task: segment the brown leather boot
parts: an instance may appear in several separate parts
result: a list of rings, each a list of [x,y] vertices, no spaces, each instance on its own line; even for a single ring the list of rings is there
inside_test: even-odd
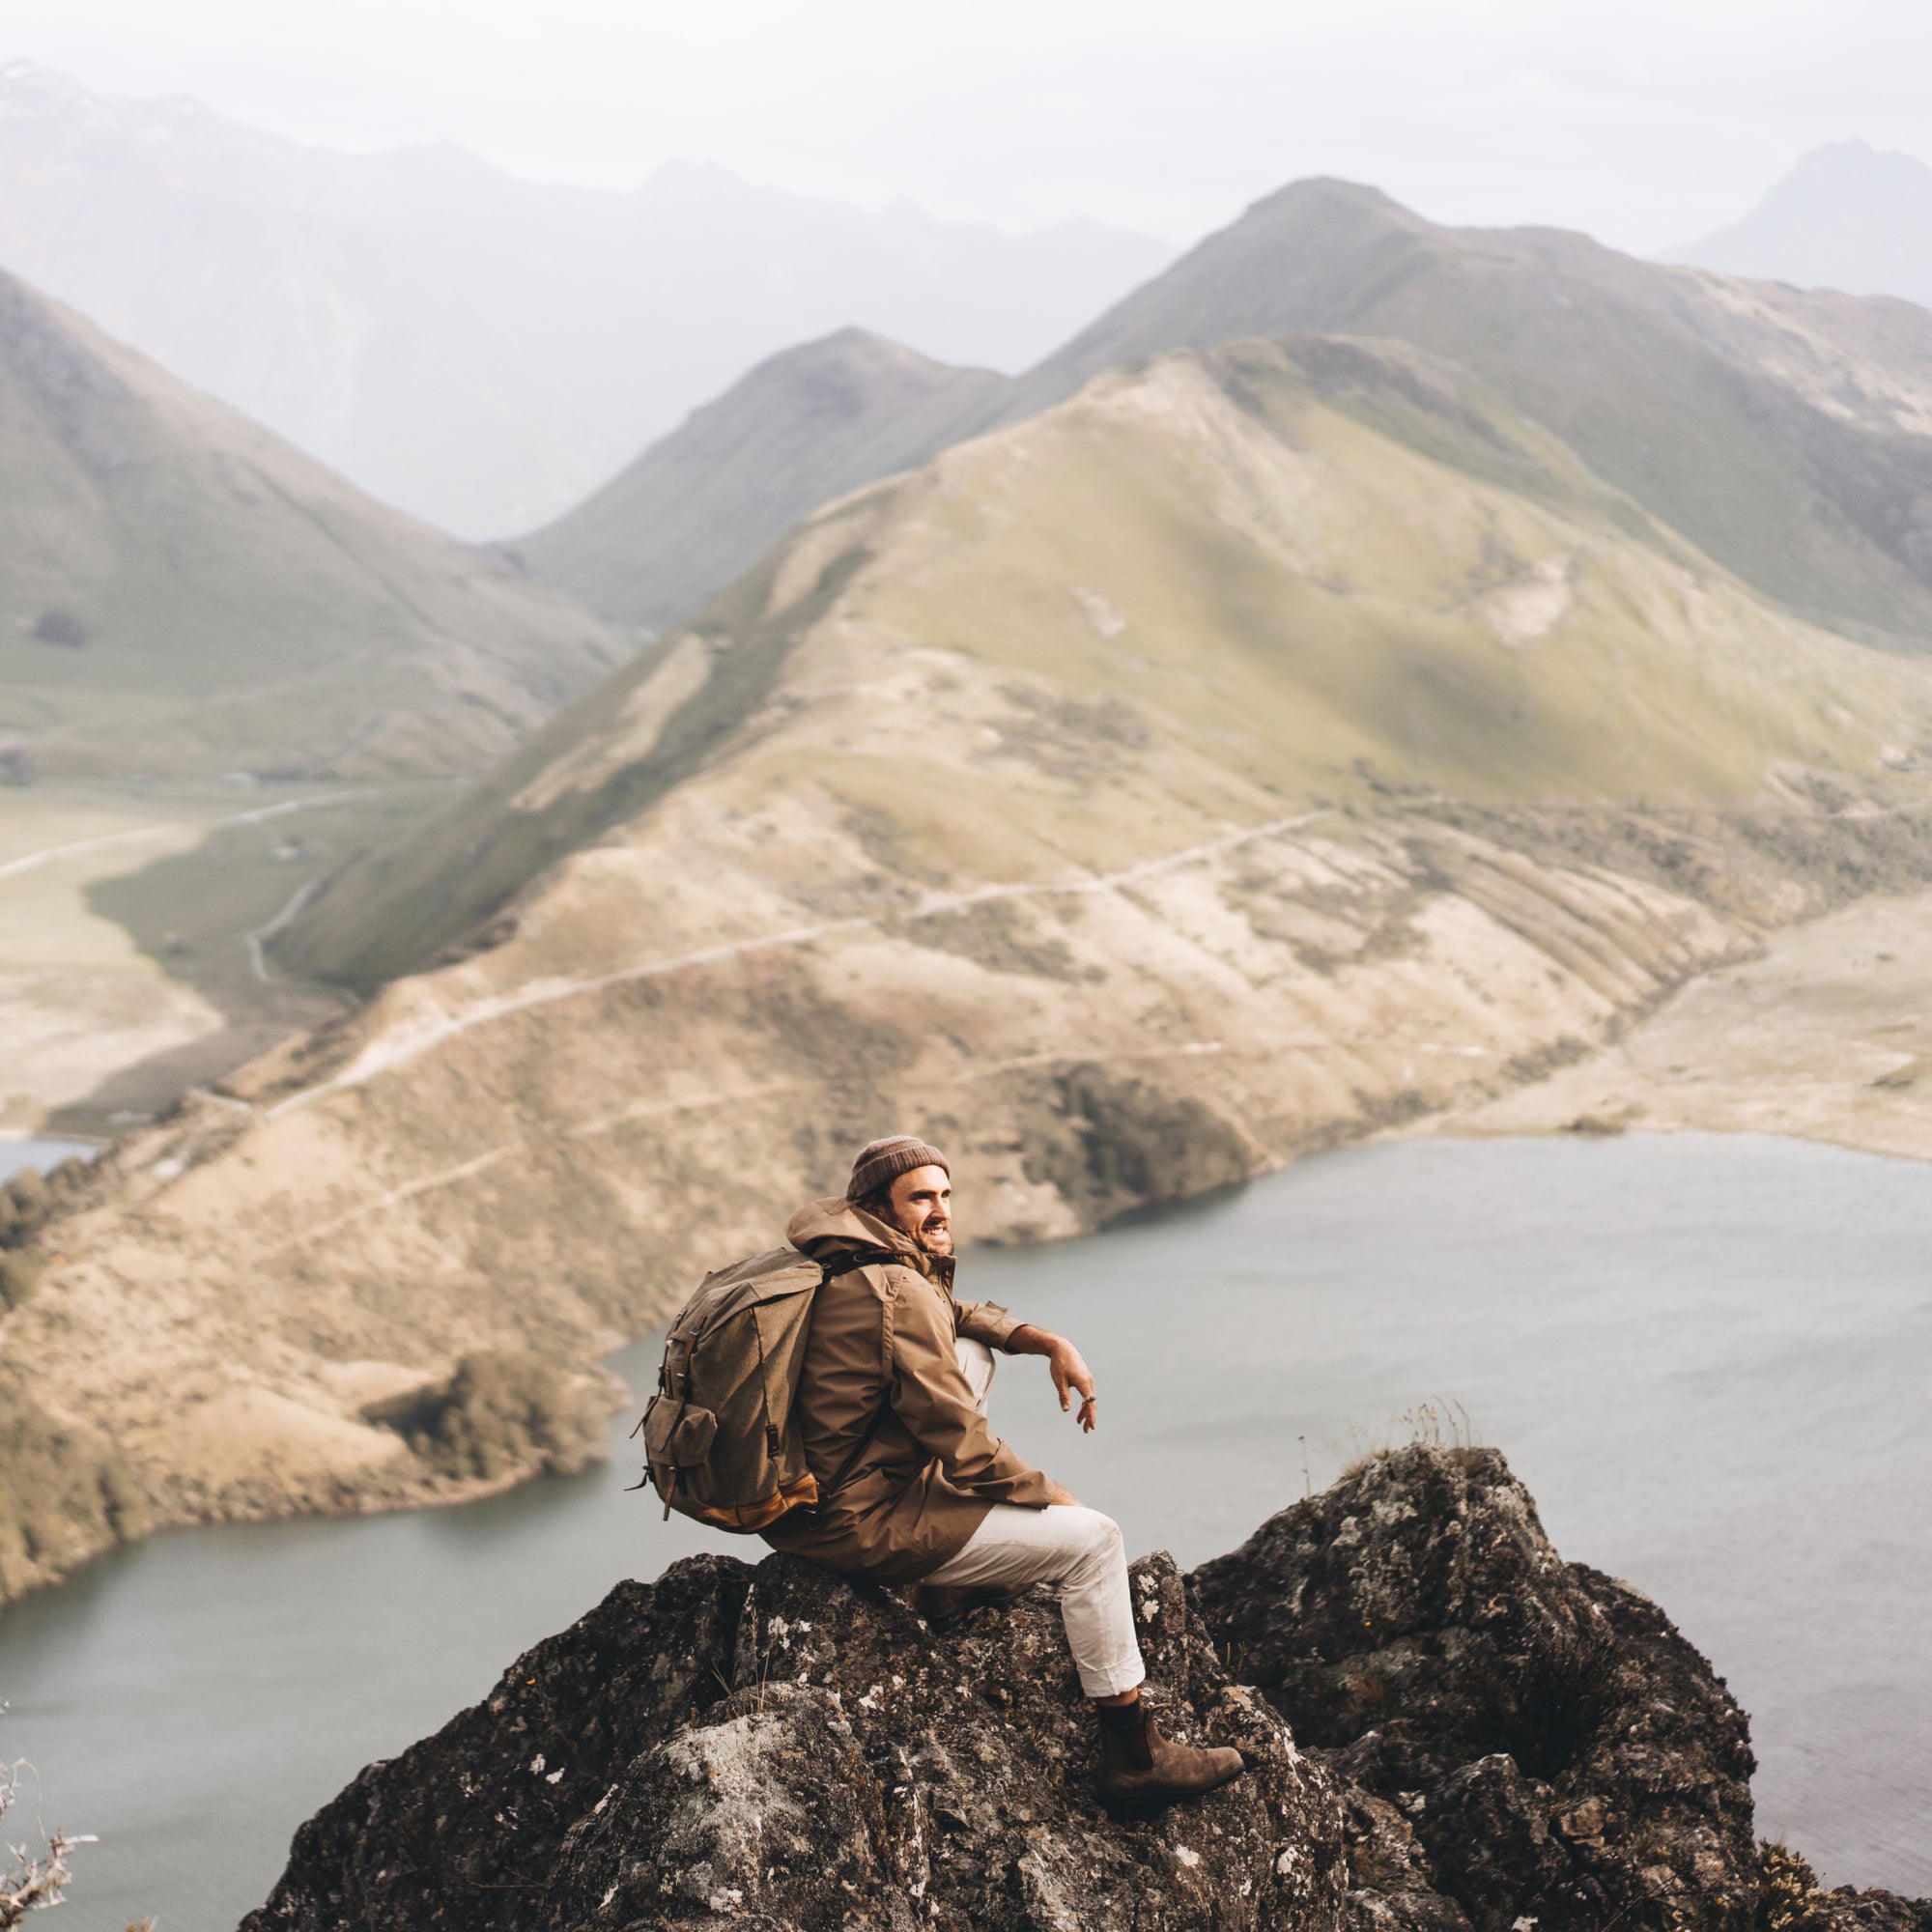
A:
[[[1239,1751],[1230,1747],[1196,1748],[1166,1740],[1141,1699],[1124,1706],[1095,1706],[1101,1729],[1099,1793],[1102,1803],[1115,1815],[1141,1815],[1182,1798],[1205,1793],[1232,1780],[1247,1768]]]

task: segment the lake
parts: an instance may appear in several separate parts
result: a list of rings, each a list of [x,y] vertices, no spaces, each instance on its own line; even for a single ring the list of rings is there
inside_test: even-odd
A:
[[[91,1158],[99,1151],[95,1144],[68,1141],[22,1139],[0,1139],[0,1183],[24,1168],[33,1167],[44,1172],[67,1158],[76,1155]]]
[[[1122,1520],[1132,1551],[1166,1546],[1186,1565],[1227,1548],[1360,1448],[1408,1436],[1400,1416],[1420,1403],[1458,1401],[1530,1486],[1559,1549],[1630,1580],[1663,1605],[1753,1713],[1760,1828],[1805,1850],[1831,1881],[1932,1889],[1932,1167],[1773,1139],[1635,1135],[1600,1141],[1408,1141],[1322,1155],[1228,1195],[1051,1248],[969,1253],[960,1289],[1073,1335],[1099,1379],[1102,1429],[1085,1439],[1057,1409],[1038,1360],[1003,1362],[993,1397],[999,1428],[1053,1475]],[[649,1576],[696,1548],[762,1550],[661,1516],[652,1497],[621,1492],[636,1471],[621,1417],[611,1467],[452,1512],[177,1530],[99,1561],[68,1584],[0,1611],[0,1753],[39,1765],[47,1821],[102,1836],[81,1854],[64,1932],[119,1932],[128,1917],[155,1912],[160,1932],[221,1932],[269,1891],[295,1826],[372,1758],[393,1753],[483,1694],[522,1647],[576,1618],[622,1575]],[[636,1387],[655,1373],[649,1340],[615,1360]]]

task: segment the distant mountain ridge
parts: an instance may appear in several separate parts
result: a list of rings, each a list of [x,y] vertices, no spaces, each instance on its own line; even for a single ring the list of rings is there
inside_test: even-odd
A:
[[[1782,281],[1804,289],[1831,288],[1857,295],[1891,296],[1932,308],[1932,167],[1911,155],[1875,149],[1861,139],[1823,145],[1803,156],[1747,214],[1696,241],[1668,251],[1662,258],[1734,274]]]
[[[437,776],[487,766],[624,657],[635,644],[566,598],[372,500],[233,411],[196,392],[10,275],[0,277],[0,761],[14,778],[49,773],[299,778]]]
[[[795,519],[817,507],[831,472],[844,488],[917,463],[964,437],[1021,421],[1073,394],[1094,376],[1176,349],[1312,331],[1402,341],[1462,367],[1517,410],[1559,435],[1605,480],[1770,596],[1829,624],[1918,646],[1932,632],[1932,315],[1900,302],[1796,291],[1637,261],[1574,234],[1551,230],[1455,230],[1429,223],[1372,187],[1317,178],[1266,196],[1013,382],[949,383],[928,370],[920,411],[894,419],[891,384],[847,408],[838,463],[801,462],[793,427],[804,402],[768,409],[784,381],[809,382],[812,353],[781,357],[703,412],[705,428],[651,448],[603,493],[519,547],[556,582],[615,616],[660,623],[753,562],[786,507]],[[694,469],[758,476],[763,516],[738,524],[719,518],[700,564],[663,511],[696,476]],[[849,381],[878,381],[848,361]]]
[[[0,68],[0,262],[388,501],[468,537],[499,537],[550,519],[607,479],[642,446],[770,354],[852,324],[871,327],[945,359],[1022,367],[1174,255],[1168,244],[1080,221],[1025,236],[938,221],[903,205],[876,213],[755,187],[712,165],[668,165],[633,194],[523,183],[449,146],[354,156],[303,146],[241,126],[190,100],[110,101],[47,70],[17,61]]]
[[[999,412],[1012,385],[991,371],[952,368],[865,330],[849,329],[773,356],[659,442],[561,522],[503,548],[540,574],[619,621],[660,628],[685,613],[787,533],[802,514],[862,485],[920,462]]]

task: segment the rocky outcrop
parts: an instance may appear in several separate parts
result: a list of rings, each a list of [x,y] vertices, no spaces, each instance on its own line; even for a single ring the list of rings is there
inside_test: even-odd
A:
[[[1386,1833],[1400,1818],[1440,1889],[1457,1896],[1480,1932],[1503,1932],[1526,1917],[1547,1932],[1581,1932],[1612,1922],[1743,1932],[1751,1924],[1758,1878],[1748,1780],[1753,1766],[1745,1713],[1659,1608],[1623,1583],[1559,1558],[1543,1532],[1533,1502],[1494,1449],[1414,1449],[1369,1460],[1331,1490],[1271,1518],[1241,1549],[1204,1566],[1188,1579],[1196,1603],[1246,1679],[1258,1685],[1359,1795],[1358,1832]]]
[[[1932,1932],[1932,1903],[1818,1889],[1801,1859],[1752,1843],[1747,1722],[1720,1680],[1646,1599],[1551,1550],[1529,1498],[1494,1451],[1416,1447],[1368,1462],[1330,1491],[1271,1519],[1245,1547],[1183,1579],[1161,1553],[1134,1565],[1131,1590],[1153,1700],[1170,1734],[1239,1747],[1251,1768],[1236,1783],[1146,1822],[1111,1821],[1094,1800],[1094,1735],[1052,1605],[1040,1592],[938,1634],[888,1592],[781,1555],[753,1566],[713,1556],[675,1564],[656,1585],[623,1582],[583,1621],[519,1659],[488,1699],[394,1761],[372,1766],[298,1833],[287,1874],[242,1932],[639,1932],[647,1927],[1069,1932],[1193,1927],[1401,1932],[1723,1928],[1723,1932]]]

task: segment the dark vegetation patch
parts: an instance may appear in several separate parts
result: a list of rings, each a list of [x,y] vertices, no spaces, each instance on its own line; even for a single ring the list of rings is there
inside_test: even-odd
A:
[[[1036,1106],[1021,1113],[1027,1129],[1023,1167],[1031,1179],[1052,1183],[1087,1226],[1097,1226],[1138,1206],[1198,1195],[1246,1179],[1254,1160],[1245,1137],[1230,1122],[1195,1097],[1167,1093],[1138,1078],[1116,1076],[1095,1063],[1074,1066],[1048,1082]]]
[[[925,885],[944,885],[948,875],[920,852],[913,833],[880,805],[866,803],[851,807],[842,817],[842,827],[873,864],[895,878],[917,880]]]
[[[891,929],[914,945],[965,957],[990,972],[1071,982],[1105,979],[1104,971],[1096,967],[1081,968],[1064,940],[1037,932],[1036,921],[1009,900],[989,900],[954,911],[913,917],[895,923]]]
[[[95,1170],[87,1160],[73,1155],[43,1175],[31,1168],[20,1170],[0,1187],[0,1315],[24,1303],[34,1293],[43,1260],[36,1250],[37,1237],[59,1213],[83,1199],[95,1178]]]
[[[91,1433],[55,1420],[34,1401],[17,1378],[0,1375],[0,1603],[119,1541],[138,1535],[146,1524],[146,1499],[126,1462],[112,1446]]]
[[[1000,742],[984,755],[1020,757],[1052,776],[1088,780],[1114,769],[1124,753],[1140,750],[1149,743],[1149,733],[1133,710],[1118,697],[1083,698],[1014,683],[1002,688],[1001,695],[1013,709],[999,722]]]
[[[603,1419],[598,1406],[556,1365],[526,1351],[475,1351],[462,1357],[448,1380],[365,1407],[365,1419],[402,1435],[413,1452],[440,1473],[455,1479],[494,1481],[510,1474],[574,1474],[594,1460],[601,1445]]]
[[[1865,805],[1833,781],[1820,780],[1822,794],[1816,808],[1757,806],[1723,809],[1640,805],[1621,811],[1552,806],[1492,806],[1436,797],[1402,801],[1416,816],[1489,839],[1548,865],[1585,864],[1658,885],[1699,901],[1725,916],[1755,923],[1784,923],[1790,921],[1789,888],[1795,884],[1804,895],[1804,916],[1813,917],[1870,894],[1914,891],[1932,882],[1932,815]]]

